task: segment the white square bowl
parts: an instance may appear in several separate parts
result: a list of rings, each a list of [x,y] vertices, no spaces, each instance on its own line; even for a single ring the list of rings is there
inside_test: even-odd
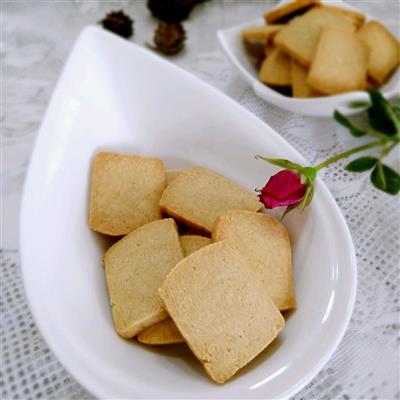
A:
[[[303,386],[322,368],[340,341],[352,312],[356,289],[356,262],[351,238],[343,217],[324,184],[318,181],[313,204],[302,215],[294,213],[285,220],[291,236],[298,308],[288,319],[284,330],[276,341],[225,385],[216,385],[208,379],[201,366],[185,345],[157,348],[149,347],[119,337],[114,330],[101,259],[108,244],[105,238],[89,230],[87,223],[91,164],[96,151],[106,149],[155,156],[164,160],[167,168],[180,168],[195,164],[210,168],[251,190],[261,186],[277,169],[253,158],[256,153],[288,158],[300,163],[306,162],[290,145],[269,127],[225,95],[154,54],[98,28],[89,27],[81,34],[67,63],[54,93],[39,133],[26,180],[21,215],[21,254],[24,285],[33,316],[45,340],[58,359],[79,382],[99,398],[200,398],[223,399],[282,398],[292,395]]]
[[[265,20],[260,16],[259,18],[249,21],[244,22],[236,26],[218,31],[217,36],[224,52],[235,67],[252,88],[257,96],[270,103],[289,111],[308,116],[325,117],[331,117],[336,109],[346,115],[350,115],[361,111],[364,109],[351,107],[351,103],[361,101],[366,102],[369,100],[368,93],[364,91],[355,91],[337,95],[327,96],[307,99],[295,98],[282,95],[261,82],[258,77],[258,72],[252,63],[243,45],[242,31],[246,28],[265,24]],[[390,99],[399,94],[400,90],[400,69],[398,69],[380,89],[385,98]],[[340,0],[321,0],[321,2],[340,7],[357,10]],[[279,3],[277,7],[284,3],[288,3],[290,0],[285,0]],[[370,15],[366,15],[366,20],[373,19]]]

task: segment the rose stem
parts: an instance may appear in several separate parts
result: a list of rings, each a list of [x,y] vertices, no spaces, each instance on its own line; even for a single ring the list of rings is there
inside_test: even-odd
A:
[[[347,157],[358,152],[360,152],[368,149],[371,148],[379,146],[389,141],[385,138],[377,141],[371,142],[361,146],[359,146],[336,155],[315,166],[314,168],[318,171],[323,168],[339,160]]]

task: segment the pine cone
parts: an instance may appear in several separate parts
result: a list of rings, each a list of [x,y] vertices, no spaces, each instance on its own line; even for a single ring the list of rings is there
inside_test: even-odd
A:
[[[154,38],[154,42],[156,49],[163,53],[168,55],[172,55],[176,54],[181,51],[184,47],[184,43],[186,39],[186,34],[182,24],[178,23],[168,23],[160,22],[155,33]]]
[[[131,37],[133,34],[133,20],[121,10],[119,11],[113,11],[107,14],[104,19],[100,21],[104,29],[108,30],[122,37],[127,38]]]

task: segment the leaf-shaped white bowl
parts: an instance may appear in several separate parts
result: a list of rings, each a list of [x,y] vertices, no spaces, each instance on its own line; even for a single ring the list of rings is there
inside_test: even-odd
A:
[[[258,153],[305,162],[298,152],[268,126],[228,97],[186,72],[145,50],[98,28],[88,28],[80,36],[55,90],[38,136],[27,177],[21,213],[21,250],[23,277],[28,300],[39,329],[53,352],[69,371],[98,398],[244,398],[280,398],[292,395],[311,379],[323,366],[339,343],[351,315],[356,291],[356,262],[351,238],[344,219],[331,195],[322,182],[318,182],[313,204],[302,215],[294,213],[285,221],[291,236],[298,308],[288,319],[284,330],[277,341],[225,385],[216,385],[208,379],[200,364],[184,345],[155,349],[122,339],[115,333],[101,259],[106,247],[105,239],[90,231],[87,224],[91,163],[94,155],[101,148],[161,157],[169,168],[181,168],[195,164],[205,166],[239,183],[251,191],[260,186],[277,169],[253,158]]]

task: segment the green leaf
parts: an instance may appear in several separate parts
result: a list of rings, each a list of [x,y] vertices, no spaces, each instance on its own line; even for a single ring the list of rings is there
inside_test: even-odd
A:
[[[394,195],[398,194],[400,190],[400,175],[395,171],[391,168],[383,164],[379,161],[376,165],[371,174],[371,181],[374,186],[378,189],[384,192],[389,194]]]
[[[393,109],[389,102],[385,99],[379,91],[371,90],[369,94],[371,101],[371,106],[368,110],[369,121],[371,126],[378,131],[388,136],[393,136],[400,132],[400,120],[398,115],[395,109]]]
[[[299,209],[299,212],[303,212],[306,207],[310,204],[313,198],[314,193],[314,189],[313,185],[309,185],[307,189],[302,201],[296,204],[288,206],[282,216],[281,219],[283,219],[287,214],[295,209]]]
[[[398,119],[399,118],[400,120],[400,106],[398,105],[392,105],[392,108],[394,112]]]
[[[258,155],[257,154],[256,159],[260,159],[269,163],[283,168],[288,169],[299,171],[303,168],[301,165],[297,164],[285,159],[279,159],[263,157]]]
[[[369,101],[357,100],[353,101],[351,101],[348,105],[349,108],[353,108],[355,109],[368,107],[372,104]]]
[[[375,166],[378,161],[379,160],[373,157],[372,157],[364,156],[366,157],[361,157],[350,162],[345,168],[347,171],[356,172],[363,172],[369,170]]]
[[[287,206],[284,212],[280,218],[280,220],[284,220],[282,219],[289,213],[298,207],[298,204],[294,205]]]
[[[383,171],[382,163],[380,162],[379,162],[374,169],[371,174],[371,181],[375,187],[383,191],[386,191],[386,180]]]
[[[314,167],[305,167],[300,170],[300,171],[307,179],[309,184],[311,185],[314,181],[317,175],[318,170]]]
[[[400,121],[400,106],[394,105],[392,105],[392,108],[395,114]]]
[[[349,130],[352,135],[356,137],[364,136],[367,132],[366,130],[356,125],[352,122],[346,117],[338,111],[336,109],[334,112],[334,117],[336,121]]]
[[[298,209],[300,213],[301,212],[310,204],[313,198],[314,193],[314,189],[313,185],[309,185],[307,188],[306,192],[301,202],[293,205],[288,206],[283,214],[280,219],[282,220],[288,213],[296,209]]]
[[[308,186],[308,187],[304,197],[302,201],[299,205],[298,207],[300,212],[302,212],[311,202],[313,198],[314,194],[314,189],[313,185]]]

